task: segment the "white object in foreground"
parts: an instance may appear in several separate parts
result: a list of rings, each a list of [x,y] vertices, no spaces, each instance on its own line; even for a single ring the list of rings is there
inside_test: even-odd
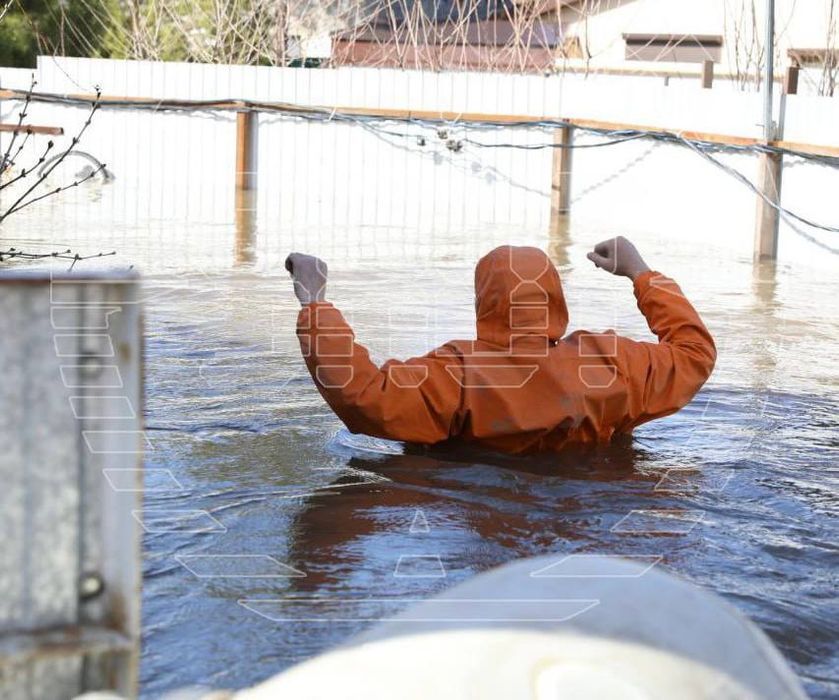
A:
[[[255,687],[235,694],[235,700],[354,698],[367,700],[418,699],[449,700],[479,698],[483,700],[522,698],[639,700],[806,699],[795,675],[775,647],[756,626],[720,598],[651,566],[649,557],[642,563],[614,557],[591,555],[553,556],[522,560],[488,572],[405,610],[391,622],[384,622],[347,645],[292,668]],[[566,612],[571,601],[580,601],[579,613],[551,620],[558,601]],[[458,617],[440,618],[441,602],[446,611],[459,610]]]

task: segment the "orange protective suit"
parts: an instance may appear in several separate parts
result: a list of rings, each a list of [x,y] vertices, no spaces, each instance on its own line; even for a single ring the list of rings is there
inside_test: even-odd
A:
[[[654,271],[642,273],[633,283],[638,305],[660,342],[639,342],[608,332],[577,331],[563,338],[569,320],[558,272],[547,256],[536,248],[500,246],[480,260],[475,271],[477,340],[453,340],[422,357],[375,366],[338,310],[327,302],[304,305],[298,317],[297,331],[305,360],[322,396],[352,432],[417,443],[432,444],[452,438],[508,453],[555,451],[569,444],[605,442],[649,420],[673,413],[688,403],[710,375],[716,359],[715,343],[695,310],[672,280]]]

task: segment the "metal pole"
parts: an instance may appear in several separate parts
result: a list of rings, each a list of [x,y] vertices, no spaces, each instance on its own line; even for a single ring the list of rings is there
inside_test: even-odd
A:
[[[758,199],[756,216],[754,250],[754,260],[758,262],[765,260],[776,260],[777,256],[780,213],[778,207],[781,201],[782,157],[781,153],[764,153],[759,158],[760,168],[758,185],[762,194]],[[768,144],[781,134],[776,132],[773,120],[774,54],[774,0],[766,0],[766,34],[764,44],[765,59],[764,92],[764,139]]]
[[[764,129],[766,142],[774,140],[773,110],[774,61],[774,52],[775,46],[774,37],[775,15],[775,0],[766,0],[765,46],[764,107]]]

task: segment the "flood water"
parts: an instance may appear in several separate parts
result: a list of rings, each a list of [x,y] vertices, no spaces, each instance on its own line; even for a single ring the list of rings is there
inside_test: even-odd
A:
[[[346,314],[377,360],[417,355],[452,337],[473,338],[472,269],[478,257],[500,243],[531,244],[546,250],[561,269],[573,329],[611,329],[641,339],[650,337],[627,282],[593,269],[584,254],[598,240],[616,232],[573,219],[559,232],[489,227],[455,231],[374,229],[282,230],[262,223],[252,237],[231,225],[186,225],[163,221],[132,228],[117,219],[64,227],[49,206],[4,225],[4,242],[42,246],[65,245],[86,252],[117,249],[108,265],[135,265],[144,273],[146,304],[146,421],[153,447],[147,454],[146,508],[205,511],[200,531],[146,533],[144,539],[142,694],[146,699],[185,685],[237,688],[252,684],[340,642],[415,599],[433,594],[496,565],[527,555],[577,553],[662,555],[662,566],[720,594],[759,624],[782,649],[815,699],[839,695],[839,661],[836,644],[837,480],[839,353],[839,268],[827,253],[814,250],[814,264],[755,268],[749,258],[725,246],[726,238],[751,235],[751,231],[717,232],[715,238],[680,237],[665,220],[632,235],[651,266],[678,279],[718,341],[719,365],[707,385],[686,410],[638,429],[632,444],[581,454],[522,459],[405,452],[404,446],[348,434],[322,401],[305,370],[293,332],[297,306],[281,261],[291,248],[324,256],[331,267],[329,296]]]

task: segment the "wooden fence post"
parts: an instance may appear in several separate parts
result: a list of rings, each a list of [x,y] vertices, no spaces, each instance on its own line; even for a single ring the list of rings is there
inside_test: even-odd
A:
[[[702,88],[707,89],[711,89],[713,85],[714,75],[714,62],[711,60],[705,60],[702,65],[702,72],[701,76]]]
[[[551,201],[551,216],[552,220],[558,215],[568,214],[570,210],[570,190],[573,143],[573,127],[561,127],[554,132],[554,144],[552,164]]]
[[[236,146],[236,177],[235,182],[237,190],[250,190],[255,188],[256,178],[255,163],[256,159],[255,140],[255,111],[239,111],[236,116],[237,133]]]
[[[254,242],[256,230],[256,198],[257,194],[255,190],[244,190],[237,189],[235,197],[235,225],[234,260],[237,265],[253,262],[254,258]]]
[[[779,211],[774,205],[779,205],[781,200],[781,185],[783,164],[781,154],[766,153],[759,156],[759,177],[757,185],[763,196],[758,196],[755,229],[754,254],[755,262],[766,260],[775,260],[777,256],[779,220]]]
[[[787,69],[784,81],[784,94],[789,95],[793,95],[797,94],[799,75],[799,66],[795,65],[790,65]]]
[[[755,262],[777,259],[780,213],[778,208],[781,202],[783,163],[783,154],[765,153],[759,156],[759,177],[757,185],[762,196],[758,196],[755,227],[754,256]],[[784,90],[781,97],[782,103],[778,133],[775,134],[775,140],[783,139],[783,131],[786,95],[796,95],[798,79],[798,66],[789,66],[784,81]]]
[[[257,169],[257,124],[256,113],[252,111],[239,111],[236,116],[237,135],[236,149],[235,198],[235,231],[234,258],[237,264],[245,264],[253,261],[253,248],[255,229]]]

